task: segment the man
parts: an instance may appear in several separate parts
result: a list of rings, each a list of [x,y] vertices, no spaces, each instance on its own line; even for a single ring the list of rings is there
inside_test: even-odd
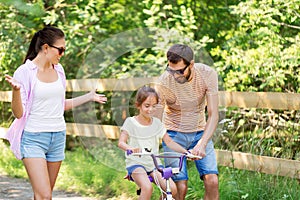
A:
[[[202,157],[202,159],[194,161],[201,179],[204,181],[205,191],[204,200],[214,200],[219,199],[218,184],[218,172],[216,158],[213,143],[211,139],[218,123],[218,77],[216,71],[206,65],[199,63],[194,63],[194,54],[192,49],[186,45],[178,44],[171,46],[167,53],[168,64],[165,72],[161,75],[157,89],[160,95],[161,101],[158,107],[158,115],[163,114],[163,121],[171,138],[185,148],[190,150],[191,153]],[[176,184],[178,190],[176,200],[184,200],[187,192],[187,184],[188,180],[186,160],[180,173],[172,177]],[[178,166],[178,162],[168,158],[165,163],[169,166]],[[164,151],[168,152],[172,151],[163,142]],[[207,122],[205,115],[207,109]]]

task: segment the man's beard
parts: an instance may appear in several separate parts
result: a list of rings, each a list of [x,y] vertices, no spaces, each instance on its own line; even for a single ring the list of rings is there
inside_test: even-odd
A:
[[[176,77],[174,77],[175,81],[181,84],[183,84],[189,81],[191,75],[191,71],[189,71],[189,75],[188,73],[187,77],[182,74]]]

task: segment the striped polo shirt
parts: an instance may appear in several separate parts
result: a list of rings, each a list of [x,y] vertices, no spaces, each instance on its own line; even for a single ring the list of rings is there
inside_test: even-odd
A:
[[[159,79],[159,84],[155,85],[160,97],[160,101],[158,105],[158,113],[163,111],[163,115],[162,119],[167,129],[170,130],[188,133],[197,131],[204,130],[206,124],[205,113],[206,99],[206,95],[218,95],[218,77],[216,71],[210,67],[204,64],[198,63],[194,63],[194,75],[191,81],[187,82],[183,84],[176,82],[173,76],[167,71],[162,74]]]

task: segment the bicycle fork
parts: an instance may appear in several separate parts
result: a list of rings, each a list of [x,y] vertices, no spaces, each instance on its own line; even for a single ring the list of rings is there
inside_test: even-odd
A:
[[[173,200],[170,186],[170,180],[168,179],[166,179],[166,198],[163,199],[166,200]]]

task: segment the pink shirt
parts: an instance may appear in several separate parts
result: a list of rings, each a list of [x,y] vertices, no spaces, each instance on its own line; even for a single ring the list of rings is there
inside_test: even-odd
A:
[[[31,60],[26,60],[26,62],[17,69],[14,74],[14,78],[21,84],[21,89],[20,89],[23,108],[23,116],[19,119],[15,119],[9,128],[4,138],[10,142],[10,147],[16,158],[21,159],[20,145],[21,141],[22,134],[31,108],[33,100],[33,89],[36,83],[37,79],[37,67]],[[59,64],[54,66],[54,68],[58,73],[62,81],[63,87],[66,88],[66,79],[64,70],[62,66]],[[62,100],[64,106],[65,97]]]

